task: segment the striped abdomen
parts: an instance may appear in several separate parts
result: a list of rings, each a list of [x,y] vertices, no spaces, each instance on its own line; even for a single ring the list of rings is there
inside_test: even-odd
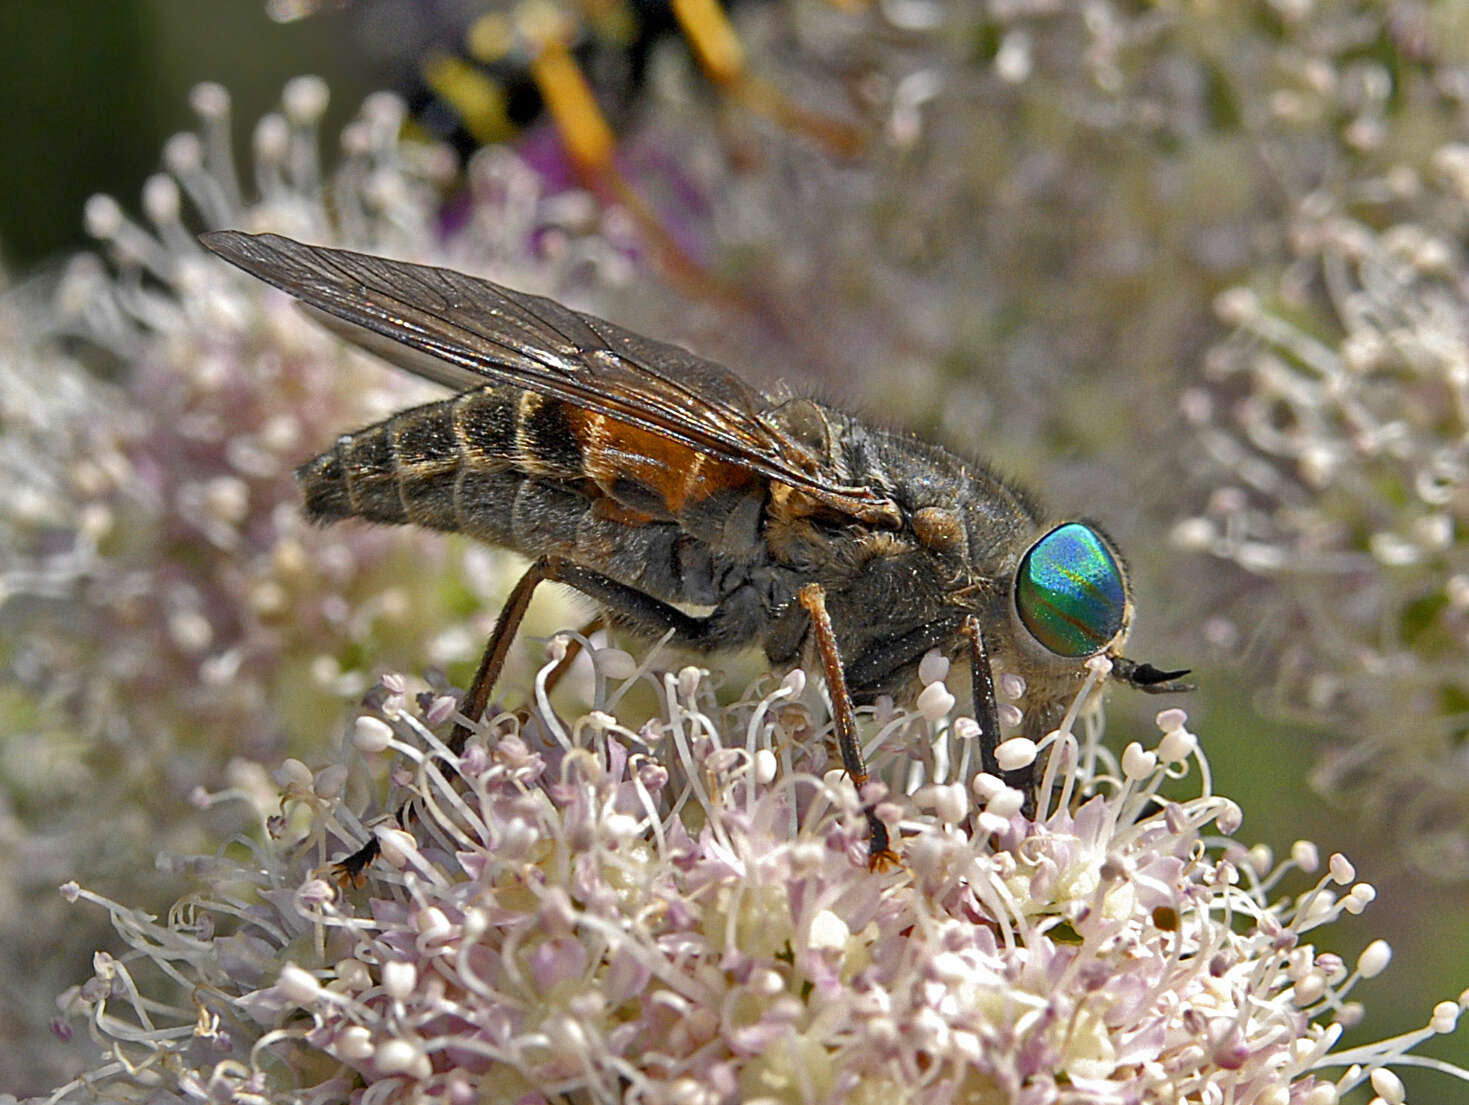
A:
[[[334,447],[297,470],[309,517],[322,522],[349,517],[460,532],[531,555],[560,554],[626,579],[630,573],[594,562],[648,555],[643,547],[661,530],[686,533],[717,550],[755,556],[765,489],[755,475],[738,465],[713,459],[676,441],[525,390],[491,386],[398,413],[383,422],[340,438]]]

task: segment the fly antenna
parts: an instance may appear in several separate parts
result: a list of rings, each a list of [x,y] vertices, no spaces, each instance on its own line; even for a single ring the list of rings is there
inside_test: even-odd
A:
[[[1113,668],[1113,677],[1148,694],[1180,693],[1195,690],[1195,684],[1178,681],[1190,673],[1190,669],[1162,670],[1149,663],[1139,663],[1123,657],[1111,657]]]

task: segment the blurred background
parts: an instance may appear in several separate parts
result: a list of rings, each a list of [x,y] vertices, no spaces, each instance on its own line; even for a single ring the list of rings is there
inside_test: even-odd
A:
[[[229,86],[240,119],[253,120],[278,106],[282,85],[291,77],[310,72],[325,76],[337,91],[331,117],[337,130],[369,88],[371,69],[360,50],[346,49],[347,12],[289,24],[273,23],[262,4],[242,2],[210,4],[204,19],[199,6],[182,2],[41,5],[9,1],[3,5],[6,33],[0,46],[6,67],[6,99],[15,108],[3,114],[3,183],[6,199],[1,217],[5,262],[14,273],[94,244],[82,226],[83,201],[96,192],[109,192],[134,207],[145,176],[157,170],[164,139],[195,122],[187,94],[201,80],[219,80]]]
[[[300,73],[325,77],[331,100],[310,116],[325,173],[340,159],[338,136],[372,91],[393,90],[407,102],[406,136],[458,157],[402,171],[432,199],[427,239],[454,241],[488,203],[485,176],[457,166],[484,145],[518,150],[544,197],[592,196],[566,234],[596,240],[590,269],[563,266],[556,282],[635,330],[687,342],[757,379],[833,396],[1010,471],[1056,511],[1101,519],[1129,556],[1139,614],[1130,654],[1166,667],[1193,667],[1200,689],[1184,703],[1224,792],[1246,811],[1238,839],[1286,853],[1299,837],[1347,854],[1379,893],[1376,906],[1328,935],[1349,963],[1376,936],[1396,948],[1390,975],[1358,990],[1370,1039],[1410,1030],[1469,983],[1469,751],[1469,582],[1465,226],[1469,19],[1452,4],[1261,2],[1195,6],[806,2],[733,4],[734,41],[696,5],[365,1],[339,4],[133,2],[43,5],[6,1],[0,47],[0,256],[16,302],[55,320],[12,322],[11,340],[62,343],[107,399],[71,410],[67,441],[9,411],[7,465],[86,445],[112,409],[150,394],[125,349],[63,315],[69,255],[98,248],[82,212],[98,192],[144,223],[142,191],[171,135],[200,128],[190,90],[207,80],[227,88],[245,212],[273,178],[249,169],[262,146],[251,132]],[[240,547],[221,538],[203,558],[135,538],[96,548],[122,577],[181,583],[156,632],[186,653],[183,602],[212,626],[207,658],[244,653],[246,674],[304,655],[329,672],[309,691],[260,678],[247,702],[171,705],[165,676],[112,671],[67,634],[107,571],[85,571],[86,587],[0,606],[7,670],[5,918],[9,980],[0,999],[0,1086],[36,1093],[67,1077],[75,1063],[46,1027],[50,1000],[109,938],[55,898],[61,878],[133,886],[128,902],[163,910],[172,874],[136,889],[126,799],[182,810],[193,786],[222,786],[230,754],[311,756],[322,723],[383,669],[420,670],[422,638],[379,623],[346,638],[323,619],[310,642],[214,616],[211,605],[276,582],[288,478],[250,484],[251,508],[277,528],[261,537],[236,518],[262,574],[239,581]],[[493,599],[465,583],[404,593],[390,582],[436,556],[450,573],[476,554],[414,535],[384,539],[332,580],[333,594],[357,606],[386,594],[424,623],[473,627]],[[175,767],[155,793],[142,766],[119,785],[107,758],[125,756],[128,738],[100,722],[94,688],[111,680],[119,703],[149,696]],[[57,515],[10,510],[6,566],[51,564],[97,503],[126,490],[112,487]],[[1152,742],[1157,701],[1117,691],[1108,705],[1113,740]],[[153,651],[135,595],[87,633]],[[353,398],[306,416],[298,460],[352,425]],[[81,806],[118,817],[111,849],[77,858]],[[93,688],[60,687],[37,672],[73,661]],[[473,647],[437,640],[443,664],[459,681]],[[1450,1100],[1447,1082],[1409,1083],[1413,1101]],[[115,441],[158,441],[161,428],[116,425]],[[1469,1063],[1469,1044],[1456,1037],[1425,1050]],[[587,117],[573,72],[584,74],[602,115]]]

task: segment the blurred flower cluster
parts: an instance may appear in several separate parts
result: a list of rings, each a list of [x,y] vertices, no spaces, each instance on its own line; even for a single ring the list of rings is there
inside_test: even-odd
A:
[[[85,214],[106,255],[77,257],[58,278],[25,286],[4,299],[0,381],[0,688],[5,703],[4,791],[18,796],[9,809],[0,890],[0,928],[9,947],[8,971],[38,960],[60,926],[52,887],[69,876],[141,890],[158,846],[200,848],[203,826],[189,796],[254,762],[317,746],[324,722],[367,688],[385,663],[422,670],[474,662],[507,581],[504,554],[425,535],[346,526],[314,531],[301,521],[291,469],[339,434],[409,404],[416,395],[406,378],[347,354],[281,296],[204,254],[193,233],[208,226],[269,230],[485,271],[523,287],[555,292],[624,280],[630,263],[583,197],[545,195],[537,177],[508,151],[489,152],[469,167],[451,246],[441,244],[441,188],[456,168],[440,149],[399,141],[404,109],[391,95],[371,98],[343,135],[340,160],[329,173],[319,165],[317,124],[328,94],[319,80],[303,79],[286,88],[283,110],[255,127],[254,187],[262,198],[246,202],[231,164],[227,93],[215,85],[195,90],[202,130],[176,136],[163,152],[167,171],[146,182],[142,225],[108,197],[95,197]],[[49,997],[33,985],[4,987],[7,1002],[46,1001],[13,1013],[16,1021],[44,1025]],[[539,611],[532,633],[573,618],[554,601]],[[69,929],[88,948],[100,935]]]
[[[1303,206],[1294,228],[1299,261],[1267,292],[1240,288],[1219,297],[1219,312],[1237,332],[1211,352],[1207,367],[1219,387],[1185,396],[1202,454],[1223,476],[1202,512],[1175,527],[1176,544],[1227,558],[1276,585],[1276,608],[1267,623],[1280,639],[1275,688],[1283,706],[1307,718],[1332,720],[1344,739],[1330,747],[1317,777],[1378,820],[1391,820],[1416,863],[1446,878],[1469,875],[1469,762],[1463,754],[1469,730],[1469,315],[1461,250],[1468,148],[1445,145],[1435,159],[1448,190],[1438,193],[1454,225],[1437,227],[1422,218],[1375,227],[1322,195]],[[1416,178],[1401,177],[1399,184],[1419,188]]]
[[[799,669],[721,706],[702,670],[664,671],[616,649],[600,649],[592,712],[568,722],[540,706],[523,725],[506,713],[456,756],[428,728],[453,708],[410,709],[403,679],[389,677],[354,728],[358,753],[398,753],[413,767],[396,773],[419,813],[410,832],[389,821],[375,830],[383,851],[365,896],[332,884],[327,863],[363,831],[339,799],[355,756],[314,771],[291,760],[253,798],[266,830],[241,851],[193,861],[199,887],[161,923],[70,883],[65,895],[105,907],[130,951],[96,958],[94,978],[71,993],[71,1008],[112,1051],[108,1061],[52,1101],[96,1093],[110,1101],[637,1102],[1239,1102],[1332,1104],[1368,1080],[1383,1101],[1403,1100],[1392,1065],[1425,1038],[1454,1029],[1462,1002],[1442,1001],[1422,1031],[1384,1043],[1336,1051],[1339,1034],[1362,1016],[1347,994],[1388,965],[1387,946],[1371,942],[1353,964],[1316,947],[1310,934],[1375,898],[1340,854],[1322,869],[1314,847],[1298,842],[1285,863],[1208,833],[1236,830],[1240,809],[1211,791],[1207,763],[1180,710],[1164,711],[1153,749],[1132,742],[1118,759],[1097,744],[1096,715],[1084,715],[1084,739],[1057,730],[1049,771],[1058,799],[1033,822],[1019,815],[1023,796],[991,775],[970,773],[972,721],[881,707],[875,776],[894,784],[876,810],[901,842],[902,870],[881,874],[867,870],[867,829],[857,794],[825,752],[826,710]],[[638,682],[658,695],[656,714],[634,732],[613,714]],[[1165,799],[1186,780],[1192,796]]]
[[[1206,353],[1201,382],[1182,395],[1194,468],[1211,488],[1198,513],[1180,520],[1172,531],[1176,547],[1228,559],[1261,581],[1228,595],[1210,629],[1219,640],[1247,640],[1267,657],[1272,706],[1291,716],[1330,725],[1333,734],[1316,773],[1316,781],[1376,824],[1389,824],[1411,861],[1440,878],[1469,876],[1469,476],[1469,274],[1463,243],[1469,220],[1469,149],[1434,131],[1403,134],[1357,119],[1345,135],[1368,151],[1353,163],[1340,163],[1292,206],[1279,256],[1215,300],[1218,318],[1234,332]],[[1399,86],[1381,66],[1368,65],[1343,85],[1378,102],[1382,113]],[[1469,92],[1469,68],[1434,69],[1440,88],[1462,105]]]

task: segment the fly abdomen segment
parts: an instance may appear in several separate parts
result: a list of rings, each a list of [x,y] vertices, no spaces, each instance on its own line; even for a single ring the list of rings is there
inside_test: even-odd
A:
[[[466,474],[534,476],[569,482],[582,476],[581,449],[561,403],[522,389],[482,388],[449,399],[403,411],[378,424],[338,439],[335,447],[297,470],[310,517],[321,522],[353,516],[384,523],[413,523],[443,530],[469,530],[467,519],[482,514],[475,493],[487,489],[481,481],[466,489]],[[508,488],[499,488],[490,501],[503,499]]]

